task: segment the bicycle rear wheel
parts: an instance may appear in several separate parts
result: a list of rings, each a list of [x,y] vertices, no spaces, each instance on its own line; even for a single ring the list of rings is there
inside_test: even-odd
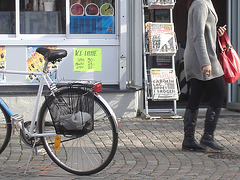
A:
[[[2,106],[0,106],[0,154],[4,151],[8,144],[10,140],[11,135],[11,131],[12,129],[10,117]]]
[[[60,147],[58,151],[54,148],[55,140],[55,136],[43,137],[43,144],[48,154],[55,163],[63,169],[71,173],[79,175],[88,175],[96,173],[100,171],[106,167],[110,163],[114,156],[117,148],[118,140],[118,134],[115,127],[112,116],[107,108],[98,98],[94,97],[94,127],[91,131],[79,136],[73,135],[60,135],[61,137]],[[71,88],[73,89],[65,89],[56,94],[56,97],[51,97],[46,100],[41,109],[38,123],[39,127],[39,132],[42,133],[51,131],[55,130],[53,126],[52,119],[48,107],[55,103],[57,98],[57,101],[65,102],[67,107],[71,107],[73,112],[76,103],[84,96],[85,96],[87,92],[80,89]]]

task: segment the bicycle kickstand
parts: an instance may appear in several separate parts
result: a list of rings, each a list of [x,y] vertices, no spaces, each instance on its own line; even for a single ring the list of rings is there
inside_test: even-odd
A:
[[[36,144],[36,136],[34,139],[34,143],[31,149],[32,150],[32,154],[30,155],[29,156],[28,162],[27,163],[26,168],[24,172],[24,174],[26,174],[29,166],[30,162],[34,155],[37,155],[37,147],[35,146]]]

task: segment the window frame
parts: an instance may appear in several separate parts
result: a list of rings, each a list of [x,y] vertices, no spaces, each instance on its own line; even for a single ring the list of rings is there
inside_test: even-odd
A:
[[[1,44],[6,45],[87,45],[85,44],[90,45],[92,44],[97,45],[115,45],[119,44],[118,40],[119,34],[119,4],[120,0],[115,0],[115,14],[114,12],[115,20],[115,33],[113,34],[70,34],[70,0],[66,0],[66,34],[21,34],[20,31],[20,0],[15,0],[15,8],[16,16],[15,23],[16,33],[14,34],[0,34],[0,36]]]

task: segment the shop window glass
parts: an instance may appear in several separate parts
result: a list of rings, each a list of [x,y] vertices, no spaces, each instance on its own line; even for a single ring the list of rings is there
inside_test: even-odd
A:
[[[65,14],[66,1],[64,0],[20,0],[20,33],[23,34],[61,34],[66,33],[66,25]]]
[[[0,0],[0,34],[15,34],[16,30],[15,32],[15,0]]]
[[[71,0],[70,3],[70,34],[114,34],[115,32],[115,0]]]

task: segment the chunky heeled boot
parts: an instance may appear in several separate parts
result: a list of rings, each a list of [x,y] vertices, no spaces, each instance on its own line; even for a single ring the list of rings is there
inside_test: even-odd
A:
[[[216,141],[214,139],[214,132],[216,129],[217,123],[221,110],[221,108],[216,108],[210,107],[207,109],[206,116],[204,133],[200,141],[200,143],[203,147],[207,148],[208,147],[214,150],[224,150],[224,148],[222,146],[218,145]]]
[[[193,111],[189,109],[186,109],[184,117],[184,139],[182,145],[182,150],[193,151],[204,151],[205,149],[205,148],[199,145],[196,141],[194,136],[195,132],[197,118],[198,114],[198,110],[195,110]]]

